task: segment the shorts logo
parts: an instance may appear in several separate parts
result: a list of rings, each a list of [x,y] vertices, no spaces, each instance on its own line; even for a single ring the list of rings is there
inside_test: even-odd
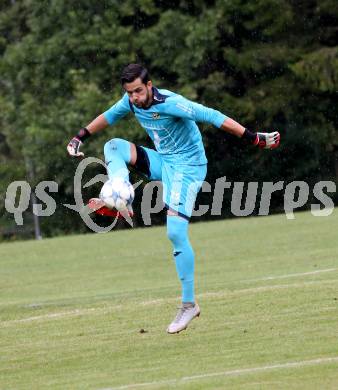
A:
[[[180,192],[176,192],[174,190],[171,194],[171,196],[170,200],[173,205],[176,206],[182,205],[182,203],[180,201]]]
[[[159,113],[153,113],[152,116],[153,119],[159,119],[160,117]]]

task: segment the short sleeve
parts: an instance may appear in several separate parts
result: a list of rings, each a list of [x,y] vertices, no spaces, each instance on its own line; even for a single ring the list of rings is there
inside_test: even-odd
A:
[[[127,94],[125,94],[121,99],[106,111],[103,114],[110,126],[122,118],[130,112],[131,110],[129,102],[129,98]]]

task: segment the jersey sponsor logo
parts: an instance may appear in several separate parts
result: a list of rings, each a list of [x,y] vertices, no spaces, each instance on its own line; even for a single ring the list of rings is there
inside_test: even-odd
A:
[[[158,113],[152,113],[152,118],[155,120],[160,119],[160,114]]]
[[[158,124],[156,124],[152,121],[139,121],[139,122],[144,129],[148,129],[153,131],[154,130],[159,130],[157,131],[164,130],[168,130],[167,128],[162,125],[161,125],[160,121]]]

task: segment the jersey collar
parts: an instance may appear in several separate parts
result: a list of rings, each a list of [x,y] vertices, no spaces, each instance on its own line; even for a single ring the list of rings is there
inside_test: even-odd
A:
[[[150,109],[152,106],[164,103],[165,101],[169,96],[161,94],[156,87],[152,87],[153,96],[152,101],[149,107],[142,109],[146,110]]]
[[[141,109],[145,110],[149,110],[152,106],[160,104],[165,102],[166,98],[170,97],[168,95],[164,95],[159,92],[157,88],[153,87],[152,86],[152,90],[153,96],[152,101],[149,107],[143,108]],[[129,104],[132,112],[135,113],[134,106],[129,99]]]
[[[152,105],[164,103],[165,101],[168,96],[160,93],[157,88],[153,87],[152,86],[153,94],[153,98]]]

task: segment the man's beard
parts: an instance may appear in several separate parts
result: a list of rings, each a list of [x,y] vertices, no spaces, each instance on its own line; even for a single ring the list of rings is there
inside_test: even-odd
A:
[[[146,99],[145,101],[141,103],[135,104],[138,108],[148,108],[151,104],[150,94],[147,88],[147,92]]]

